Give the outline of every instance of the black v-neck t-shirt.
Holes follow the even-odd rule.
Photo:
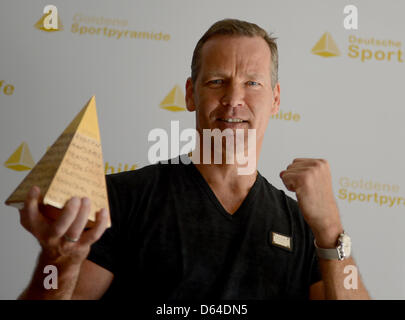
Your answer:
[[[159,163],[136,170],[106,176],[112,225],[92,247],[88,259],[114,273],[114,281],[103,298],[170,300],[237,299],[308,299],[310,285],[321,280],[320,272],[313,242],[313,235],[299,210],[297,202],[273,186],[259,173],[247,196],[236,212],[231,215],[226,211],[194,164],[172,164],[169,160],[168,164]],[[274,243],[273,232],[284,240]],[[286,239],[290,239],[289,248],[285,243]]]

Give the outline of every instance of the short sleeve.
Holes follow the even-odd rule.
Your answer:
[[[120,224],[120,211],[118,193],[110,176],[106,176],[106,181],[111,221],[111,227],[105,230],[102,236],[92,245],[87,259],[108,270],[114,273],[117,269],[117,256],[118,250],[116,250],[118,239]]]

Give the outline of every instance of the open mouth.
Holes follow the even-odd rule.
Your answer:
[[[247,122],[247,120],[245,120],[237,118],[220,118],[217,120],[223,121],[229,123],[238,123]]]

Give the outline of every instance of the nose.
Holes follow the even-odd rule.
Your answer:
[[[239,85],[234,83],[228,83],[228,85],[224,87],[223,95],[221,99],[221,104],[224,106],[235,108],[233,107],[239,107],[243,106],[244,102],[244,92],[243,88]]]

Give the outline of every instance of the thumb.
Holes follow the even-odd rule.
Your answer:
[[[287,189],[288,190],[294,192],[295,192],[294,174],[289,173],[284,170],[280,173],[280,177],[283,183]]]

